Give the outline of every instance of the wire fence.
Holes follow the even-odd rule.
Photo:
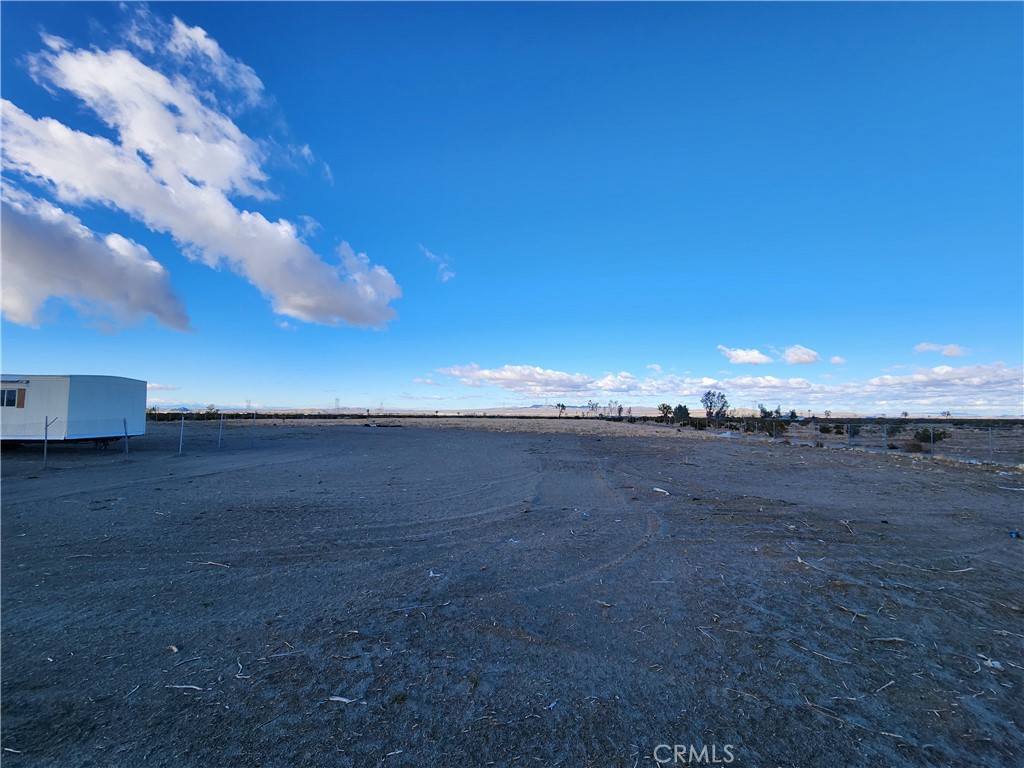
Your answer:
[[[37,441],[47,439],[52,441],[69,440],[116,440],[137,432],[138,418],[125,415],[107,417],[99,419],[69,419],[57,416],[42,417],[23,421],[10,418],[0,419],[0,438],[7,440]]]
[[[899,452],[970,463],[1024,466],[1024,425],[1007,426],[919,423],[835,422],[788,422],[784,420],[752,420],[723,424],[716,428],[712,422],[708,428],[721,435],[723,428],[730,437],[767,438],[820,447],[845,448],[884,452]]]
[[[1024,423],[1007,425],[919,422],[884,423],[868,420],[842,422],[736,419],[719,422],[694,419],[685,422],[669,422],[677,427],[706,429],[707,433],[749,440],[773,440],[818,447],[891,453],[952,460],[965,463],[1024,467]],[[148,421],[146,435],[123,442],[124,420],[105,420],[95,423],[77,421],[67,424],[51,419],[48,430],[40,423],[38,432],[19,427],[17,433],[5,423],[1,432],[6,446],[21,440],[42,443],[42,432],[48,431],[49,445],[41,444],[38,456],[46,463],[47,455],[73,461],[87,460],[94,447],[118,449],[128,460],[130,453],[194,454],[225,450],[245,450],[269,446],[280,441],[311,440],[316,433],[297,434],[276,427],[327,425],[316,419],[284,419],[247,414],[225,418],[203,414],[185,413]],[[26,445],[24,454],[35,454],[35,448]],[[104,433],[110,437],[77,437]],[[78,438],[80,443],[68,443]]]

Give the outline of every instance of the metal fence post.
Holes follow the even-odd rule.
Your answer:
[[[125,443],[124,444],[124,460],[127,461],[128,459],[128,440],[127,421],[126,417],[123,418],[124,434]]]
[[[224,419],[224,415],[222,412],[220,415],[220,420],[218,436],[218,441],[217,445],[218,449],[221,449],[223,429]]]
[[[181,456],[183,449],[183,444],[184,422],[184,412],[182,412],[181,417],[181,421],[179,443],[179,448],[178,455]]]
[[[47,463],[48,441],[48,434],[49,420],[47,414],[44,418],[44,445],[43,464],[43,468],[46,468]]]

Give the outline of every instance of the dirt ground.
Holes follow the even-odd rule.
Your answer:
[[[130,443],[127,461],[119,447],[51,446],[45,470],[39,445],[4,451],[2,462],[2,719],[0,729],[5,766],[617,766],[723,764],[738,766],[1012,766],[1024,755],[1024,541],[1009,534],[1024,527],[1024,475],[1019,468],[958,465],[921,457],[720,438],[690,430],[567,419],[547,422],[441,420],[231,425],[217,449],[217,424],[188,424],[181,456],[179,424],[156,424]]]

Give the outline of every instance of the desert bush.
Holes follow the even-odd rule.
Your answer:
[[[920,442],[916,441],[910,441],[905,444],[904,448],[906,452],[911,453],[925,453],[925,445]]]
[[[773,419],[759,422],[760,428],[767,434],[777,437],[785,433],[789,426],[787,422]]]
[[[833,430],[831,425],[827,424],[821,424],[819,427],[819,432],[823,434],[831,434]]]
[[[924,443],[938,442],[947,438],[951,435],[948,431],[939,429],[933,430],[925,427],[914,432],[913,438],[915,442]]]

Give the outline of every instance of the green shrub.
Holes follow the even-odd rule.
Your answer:
[[[942,440],[947,439],[950,435],[949,431],[938,429],[923,428],[915,431],[913,437],[914,441],[921,443],[927,443],[938,442]]]

